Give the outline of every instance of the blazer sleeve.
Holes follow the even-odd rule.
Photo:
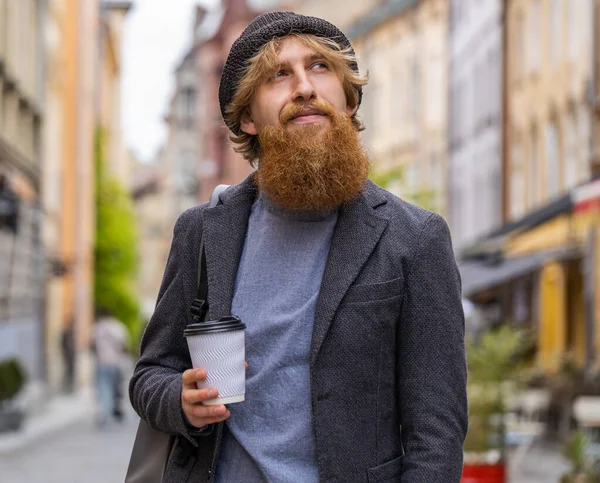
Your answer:
[[[403,448],[405,452],[401,482],[406,483],[458,483],[461,478],[463,462],[463,446],[468,424],[466,385],[467,376],[464,340],[464,318],[461,300],[461,282],[453,252],[449,230],[445,221],[439,215],[431,214],[424,225],[418,250],[409,263],[398,334],[398,396]]]
[[[197,447],[194,437],[202,433],[188,424],[183,413],[181,401],[182,381],[182,373],[192,367],[191,361],[183,332],[191,317],[189,313],[189,297],[184,288],[196,277],[197,263],[197,253],[194,261],[192,243],[187,244],[186,239],[194,215],[188,210],[179,217],[174,228],[173,239],[157,300],[155,310],[146,328],[141,342],[140,357],[136,365],[129,387],[130,400],[135,411],[152,427],[167,434],[183,436]]]

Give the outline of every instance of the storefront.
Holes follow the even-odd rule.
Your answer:
[[[597,283],[600,273],[600,237],[597,230],[600,225],[600,181],[595,181],[574,189],[565,196],[543,207],[524,218],[501,228],[460,254],[459,262],[463,283],[463,295],[483,312],[489,314],[485,319],[487,326],[508,323],[530,327],[535,333],[537,362],[540,368],[550,372],[558,370],[563,356],[570,353],[581,367],[591,368],[596,364],[600,339],[600,290]]]

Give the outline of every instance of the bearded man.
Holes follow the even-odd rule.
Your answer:
[[[177,445],[167,464],[164,482],[359,482],[452,483],[461,480],[462,448],[467,428],[466,371],[460,282],[446,222],[439,216],[405,202],[368,181],[369,160],[358,136],[362,126],[357,116],[366,79],[360,75],[351,42],[333,25],[323,20],[287,12],[272,12],[257,17],[233,44],[222,74],[219,96],[222,113],[236,150],[258,168],[252,176],[220,195],[221,204],[211,208],[204,204],[182,213],[175,226],[174,239],[156,309],[143,337],[141,356],[130,385],[133,408],[153,427],[177,437]],[[197,390],[196,383],[207,378],[205,369],[192,369],[183,331],[192,320],[188,308],[195,295],[200,239],[204,238],[209,286],[209,320],[236,314],[246,325],[246,394],[244,403],[210,406],[201,403],[218,395],[215,388]]]

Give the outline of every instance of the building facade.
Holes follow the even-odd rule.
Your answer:
[[[198,141],[198,126],[196,122],[198,80],[197,75],[195,51],[193,46],[184,57],[175,72],[175,87],[165,120],[167,124],[167,135],[161,158],[161,164],[165,169],[165,175],[164,188],[168,194],[168,203],[170,208],[172,225],[182,212],[198,203],[198,149],[201,145]]]
[[[497,228],[503,223],[503,180],[502,135],[503,131],[502,104],[503,80],[503,2],[499,0],[486,0],[475,2],[452,0],[450,4],[449,49],[450,78],[449,82],[448,147],[449,217],[455,247],[460,248]]]
[[[163,151],[160,151],[154,163],[138,163],[132,171],[132,181],[131,185],[138,233],[138,243],[139,257],[141,261],[139,269],[137,289],[140,299],[143,317],[148,321],[154,311],[156,301],[166,264],[171,242],[174,222],[173,217],[173,200],[168,180],[172,170],[168,163]]]
[[[304,15],[322,18],[332,23],[344,32],[361,17],[373,9],[375,3],[371,0],[357,0],[350,2],[343,0],[331,0],[324,2],[321,0],[279,0],[278,9],[284,11],[292,11]]]
[[[43,336],[42,292],[44,272],[43,256],[41,249],[41,141],[43,125],[43,62],[44,58],[42,27],[46,2],[38,0],[26,0],[20,1],[0,0],[0,261],[0,360],[17,357],[32,381],[43,378],[42,340]]]
[[[559,371],[567,355],[573,355],[580,367],[590,369],[597,367],[600,350],[600,293],[597,282],[600,272],[597,261],[600,251],[598,224],[600,213],[600,185],[590,179],[595,169],[594,96],[595,74],[598,61],[595,41],[597,12],[594,8],[595,0],[566,1],[556,0],[510,0],[505,3],[504,64],[504,126],[505,224],[463,252],[462,272],[464,294],[479,304],[500,306],[498,323],[509,321],[530,327],[536,336],[537,366],[547,371]]]
[[[590,178],[591,114],[588,93],[592,83],[593,47],[593,0],[568,1],[556,0],[508,0],[507,5],[507,98],[506,107],[507,111],[506,138],[508,142],[506,174],[507,181],[506,211],[509,219],[517,219],[548,202],[556,199],[573,187]]]
[[[127,184],[131,176],[131,164],[123,142],[121,114],[122,43],[125,19],[132,6],[132,1],[110,0],[102,0],[100,4],[100,18],[98,44],[99,59],[98,68],[98,79],[95,98],[97,103],[98,115],[97,124],[102,130],[106,165],[111,174],[124,184]]]
[[[50,393],[87,387],[93,382],[88,342],[93,316],[91,289],[92,285],[94,224],[94,134],[96,115],[95,89],[97,68],[97,44],[100,6],[97,0],[55,0],[50,2],[45,26],[46,36],[46,74],[45,92],[48,118],[44,132],[43,180],[44,184],[44,246],[49,269],[45,283],[45,342],[44,347],[47,389]]]
[[[113,174],[125,182],[127,158],[121,149],[119,128],[120,36],[123,17],[131,6],[130,2],[110,2],[95,0],[51,0],[48,5],[44,26],[45,37],[46,75],[44,87],[47,120],[43,132],[43,241],[46,271],[44,289],[44,356],[47,390],[52,393],[89,387],[93,381],[92,359],[89,345],[94,317],[93,286],[95,222],[95,138],[102,131],[103,149]]]
[[[376,173],[392,173],[400,168],[403,174],[385,186],[397,194],[424,204],[443,214],[446,212],[447,128],[447,40],[448,0],[394,0],[377,6],[347,30],[356,49],[361,69],[369,73],[369,83],[364,90],[362,113],[366,126],[364,137]],[[427,194],[426,200],[417,200],[423,194]]]
[[[218,101],[218,92],[221,74],[231,46],[257,13],[251,9],[246,0],[224,0],[219,10],[213,12],[205,19],[199,19],[195,34],[195,46],[198,87],[198,110],[197,114],[198,132],[198,202],[207,201],[214,187],[219,184],[237,184],[252,172],[250,165],[238,154],[233,151],[229,138],[231,134],[223,122]]]

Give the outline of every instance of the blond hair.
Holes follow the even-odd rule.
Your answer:
[[[279,68],[278,56],[284,38],[275,38],[263,46],[257,54],[250,59],[248,66],[242,76],[239,85],[231,103],[226,107],[226,123],[230,126],[235,125],[239,128],[243,116],[247,113],[249,105],[255,93],[257,86],[276,73]],[[359,88],[367,84],[368,77],[361,75],[351,67],[357,61],[351,48],[342,49],[338,43],[331,39],[308,34],[292,33],[288,36],[294,36],[304,45],[322,56],[330,63],[332,68],[338,75],[342,83],[348,105],[353,109],[359,104]],[[240,132],[240,134],[230,136],[235,151],[239,153],[253,165],[258,156],[260,148],[258,136]],[[352,123],[357,131],[361,131],[365,128],[355,112],[351,118]]]

